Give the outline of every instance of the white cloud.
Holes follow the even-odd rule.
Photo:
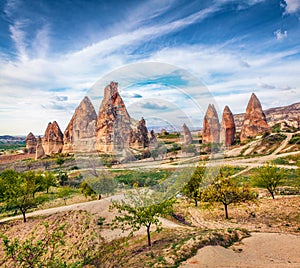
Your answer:
[[[284,15],[285,14],[289,14],[298,13],[296,12],[300,11],[300,0],[285,0],[285,4],[281,4],[285,9]]]
[[[281,29],[279,29],[275,31],[274,34],[276,38],[276,39],[280,41],[286,38],[287,38],[288,34],[288,32],[286,30],[282,32]]]

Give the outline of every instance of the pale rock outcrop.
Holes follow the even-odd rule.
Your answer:
[[[63,149],[63,153],[76,152],[78,151],[83,152],[88,152],[95,151],[96,131],[96,127],[97,115],[93,106],[89,98],[85,96],[84,98],[76,109],[64,133],[64,139],[63,137],[64,144]]]
[[[44,151],[46,155],[51,155],[62,152],[63,144],[63,135],[61,131],[57,122],[55,121],[52,122],[54,123],[49,122],[43,138],[42,144]]]
[[[271,131],[266,120],[266,118],[264,112],[263,112],[261,104],[257,97],[253,92],[247,106],[246,111],[242,125],[240,140],[243,141],[250,137],[254,137],[257,135],[262,134],[266,132],[270,132]]]
[[[228,106],[225,106],[222,117],[221,129],[220,134],[220,143],[223,143],[224,146],[228,147],[232,145],[234,143],[236,130],[233,115],[231,111]]]
[[[31,131],[27,136],[26,139],[26,150],[28,154],[36,153],[35,152],[37,143],[37,139],[36,138]]]
[[[40,136],[38,136],[36,148],[36,151],[35,160],[43,158],[45,155],[45,154],[42,144],[42,140]]]
[[[188,145],[192,143],[193,140],[192,137],[191,133],[189,129],[185,123],[184,123],[182,127],[183,139],[183,143],[184,145]]]
[[[219,143],[220,141],[220,125],[217,113],[215,108],[213,104],[209,104],[205,117],[204,116],[202,135],[202,141],[204,144],[211,143]]]

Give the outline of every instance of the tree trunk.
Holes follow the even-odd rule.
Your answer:
[[[25,211],[21,210],[23,217],[23,222],[25,223],[27,221],[25,213]]]
[[[48,194],[49,188],[48,186],[46,189],[46,193]]]
[[[198,202],[197,199],[194,199],[195,203],[196,208],[198,206]]]
[[[228,205],[226,204],[224,204],[225,214],[225,218],[228,219],[229,218],[228,215]]]
[[[272,199],[275,199],[274,192],[273,191],[269,191],[272,197]]]
[[[98,196],[98,200],[101,200],[102,197],[100,193]]]
[[[151,224],[147,225],[147,231],[148,245],[150,248],[151,244],[150,231],[150,225]]]

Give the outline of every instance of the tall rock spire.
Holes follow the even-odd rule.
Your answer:
[[[95,150],[95,140],[96,124],[97,116],[94,108],[89,98],[85,96],[84,98],[76,109],[64,133],[64,141],[63,152],[65,153],[77,151],[85,152],[89,152]]]
[[[242,125],[240,140],[243,141],[247,139],[249,137],[253,137],[259,134],[262,134],[266,132],[270,132],[270,127],[269,127],[264,113],[260,102],[256,95],[253,92],[247,106],[246,111]]]
[[[189,129],[185,123],[184,123],[182,127],[183,139],[183,143],[184,145],[188,145],[192,143],[193,140],[192,137],[191,133]]]
[[[63,145],[63,135],[57,122],[55,121],[52,122],[54,123],[49,122],[43,138],[42,144],[44,151],[46,155],[50,155],[54,154],[59,153],[62,151]]]
[[[31,131],[27,136],[26,139],[26,149],[29,154],[35,153],[37,143],[37,139],[36,138]]]
[[[220,139],[220,125],[217,113],[215,108],[213,104],[209,104],[205,117],[204,116],[202,135],[202,142],[205,143],[219,143]]]
[[[101,104],[97,120],[96,140],[97,146],[97,150],[101,152],[110,153],[114,151],[121,151],[124,149],[129,148],[129,144],[131,139],[132,131],[130,124],[130,117],[128,113],[124,103],[118,91],[118,82],[110,82],[109,85],[105,87],[104,92],[104,97]]]
[[[223,112],[222,119],[220,135],[220,143],[223,143],[226,147],[231,146],[234,142],[236,130],[234,119],[233,115],[229,107],[226,105]]]

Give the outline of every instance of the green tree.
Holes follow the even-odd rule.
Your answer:
[[[203,194],[204,196],[204,200],[210,202],[219,202],[224,205],[225,217],[227,219],[229,218],[228,213],[228,206],[231,204],[236,204],[248,201],[254,201],[257,197],[256,193],[252,191],[249,185],[244,183],[240,187],[238,184],[233,178],[224,178],[221,173],[215,178],[213,183],[205,190]]]
[[[111,194],[114,192],[116,186],[113,178],[112,178],[107,174],[102,173],[97,176],[99,177],[90,177],[85,180],[89,187],[90,188],[96,193],[98,194],[98,199],[100,200],[102,196],[102,195]]]
[[[68,179],[68,175],[67,172],[63,171],[59,171],[59,173],[57,175],[57,180],[58,180],[60,185],[63,186],[65,185],[69,178]]]
[[[60,167],[64,164],[65,160],[63,157],[60,156],[56,158],[56,164],[58,164],[60,168],[62,168]]]
[[[31,234],[25,241],[21,241],[17,238],[11,239],[6,236],[2,235],[3,244],[6,256],[4,261],[9,261],[13,263],[15,267],[28,267],[32,268],[43,267],[68,267],[65,262],[62,262],[60,258],[57,257],[57,253],[62,251],[62,247],[65,243],[64,240],[65,230],[64,232],[65,224],[57,227],[50,231],[49,226],[46,222],[44,225],[45,230],[42,239],[38,240],[34,239],[36,238],[35,229]]]
[[[52,186],[57,186],[57,180],[55,176],[52,172],[45,172],[41,174],[42,178],[41,184],[42,184],[44,190],[45,188],[47,194],[48,192],[49,194],[49,188]]]
[[[113,222],[113,228],[120,227],[124,233],[126,226],[130,225],[131,229],[131,234],[139,229],[144,226],[147,230],[147,236],[148,246],[151,246],[151,236],[150,231],[151,225],[155,225],[157,231],[160,231],[161,221],[160,223],[159,217],[169,215],[172,211],[172,207],[175,200],[174,198],[164,200],[160,200],[155,194],[155,192],[150,192],[149,190],[136,188],[126,195],[124,200],[118,201],[112,201],[112,206],[111,204],[110,209],[115,209],[121,214],[114,217]]]
[[[86,181],[82,181],[80,185],[80,191],[83,195],[84,194],[85,197],[90,196],[96,195],[96,193],[89,185]]]
[[[197,167],[194,172],[191,178],[188,183],[187,183],[183,189],[183,194],[187,196],[189,198],[193,199],[195,203],[195,206],[198,206],[198,201],[200,201],[202,196],[203,190],[201,186],[203,179],[203,178],[205,171],[205,167]]]
[[[159,155],[158,149],[154,149],[150,151],[150,153],[154,161],[156,160]]]
[[[3,198],[6,204],[17,207],[22,213],[24,222],[26,222],[26,212],[31,208],[36,206],[40,200],[35,198],[35,194],[41,186],[37,182],[36,177],[34,172],[30,171],[20,174],[14,171],[10,170],[5,170],[1,175],[1,183],[3,191]]]
[[[70,187],[68,186],[65,186],[61,187],[58,191],[57,195],[58,197],[63,199],[64,201],[65,206],[66,204],[66,202],[68,198],[72,195],[73,191],[74,190]]]
[[[264,167],[260,167],[254,176],[251,178],[253,186],[267,189],[274,200],[275,198],[275,192],[278,187],[278,186],[282,185],[286,177],[286,173],[285,173],[284,169],[279,168],[275,165],[266,164]]]

